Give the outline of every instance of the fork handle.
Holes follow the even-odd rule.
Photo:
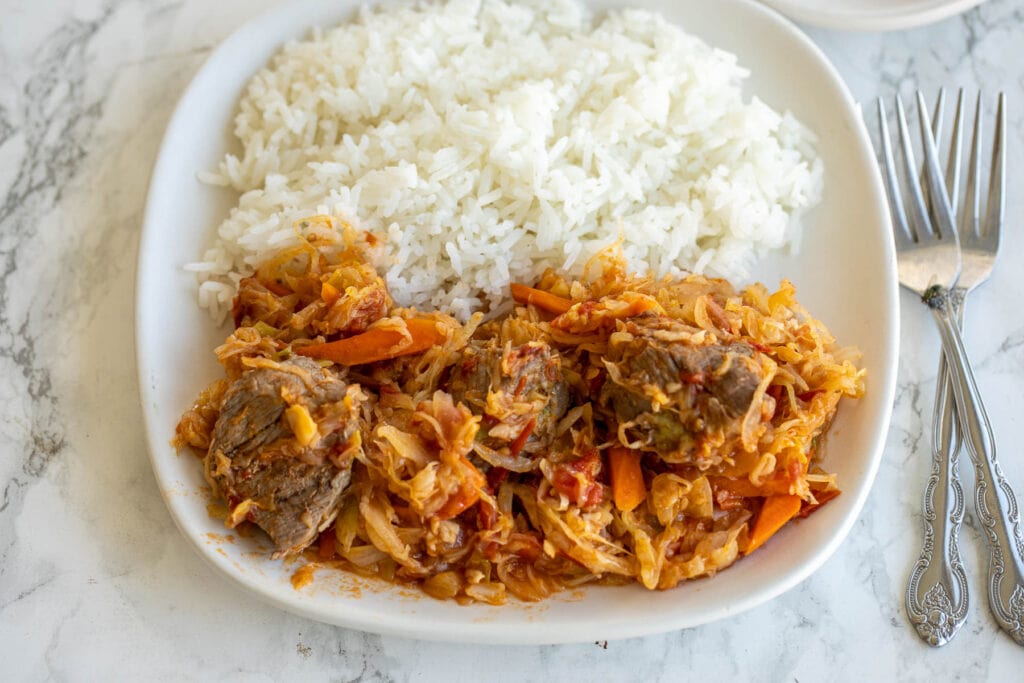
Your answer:
[[[919,636],[933,647],[942,646],[951,640],[966,620],[969,604],[967,577],[961,559],[958,544],[958,534],[964,514],[964,494],[957,475],[958,455],[962,440],[954,420],[953,395],[944,357],[940,355],[933,427],[931,469],[923,499],[923,518],[924,536],[921,552],[908,581],[905,598],[907,613]]]
[[[939,326],[944,352],[950,371],[960,430],[976,471],[975,502],[978,516],[985,532],[989,550],[988,593],[990,606],[997,623],[1020,645],[1024,645],[1024,543],[1021,538],[1021,527],[1016,499],[999,466],[991,426],[985,411],[959,330],[952,316],[947,297],[941,296],[927,301]]]

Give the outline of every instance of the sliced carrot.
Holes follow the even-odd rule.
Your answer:
[[[287,296],[293,293],[292,290],[283,284],[277,281],[259,279],[260,284],[264,286],[268,290],[274,294],[281,297]]]
[[[837,489],[831,489],[829,490],[813,492],[818,503],[812,504],[807,502],[803,502],[799,515],[800,518],[805,518],[819,509],[827,503],[837,497],[841,492]]]
[[[715,476],[709,477],[709,482],[716,493],[725,491],[728,495],[747,498],[789,494],[793,485],[804,480],[807,473],[808,463],[806,459],[800,458],[790,458],[783,467],[775,471],[758,485],[753,484],[747,477],[735,477]]]
[[[618,509],[624,511],[630,511],[637,507],[646,497],[647,493],[641,467],[641,452],[632,449],[620,447],[614,447],[609,450],[610,480],[614,502]]]
[[[708,478],[714,492],[724,491],[733,496],[746,498],[788,494],[790,490],[790,479],[783,472],[782,476],[774,475],[766,480],[759,486],[754,485],[747,477],[739,478],[713,476]]]
[[[758,548],[795,516],[800,512],[802,500],[798,495],[784,494],[786,495],[774,495],[766,498],[752,530],[747,547],[744,554],[749,554]]]
[[[400,356],[419,353],[441,344],[445,341],[445,335],[439,331],[434,320],[426,318],[413,318],[404,321],[412,340],[407,338],[397,329],[381,327],[372,329],[354,336],[331,342],[295,348],[295,353],[312,358],[332,361],[345,366],[360,365],[390,359]]]
[[[548,292],[523,285],[512,283],[510,287],[513,298],[518,304],[533,305],[542,310],[556,314],[566,313],[575,303],[569,299],[552,294]]]

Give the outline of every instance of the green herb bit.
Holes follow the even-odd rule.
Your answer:
[[[280,330],[262,321],[258,321],[255,325],[251,326],[262,336],[275,336]]]

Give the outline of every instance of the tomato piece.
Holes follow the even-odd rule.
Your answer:
[[[557,491],[568,498],[572,502],[582,508],[589,508],[600,504],[603,498],[603,490],[600,484],[596,481],[602,470],[602,463],[600,454],[593,448],[583,456],[573,461],[559,465],[554,470],[552,484]]]
[[[463,481],[459,487],[447,500],[436,513],[437,518],[443,520],[450,519],[460,514],[475,504],[480,498],[481,488],[486,485],[486,477],[463,456],[459,459],[463,472]]]
[[[320,534],[318,544],[318,555],[320,560],[327,561],[334,559],[336,555],[336,535],[333,526]]]

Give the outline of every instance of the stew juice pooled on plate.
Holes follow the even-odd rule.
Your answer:
[[[754,551],[790,520],[807,515],[839,494],[834,477],[817,465],[818,446],[842,398],[863,395],[865,374],[855,366],[856,350],[840,348],[825,327],[801,307],[788,280],[773,294],[759,283],[739,292],[724,280],[695,276],[658,280],[627,273],[616,252],[601,253],[577,282],[548,271],[535,286],[513,285],[511,312],[488,319],[477,313],[464,324],[443,313],[395,307],[379,274],[366,262],[354,232],[321,215],[303,222],[303,243],[265,262],[241,284],[233,308],[235,330],[216,351],[226,375],[206,388],[178,424],[175,443],[200,454],[213,495],[227,503],[226,526],[255,525],[267,534],[278,558],[306,552],[312,562],[419,586],[432,597],[500,604],[511,595],[530,601],[581,584],[638,582],[648,589],[668,589],[685,580],[711,575]]]

